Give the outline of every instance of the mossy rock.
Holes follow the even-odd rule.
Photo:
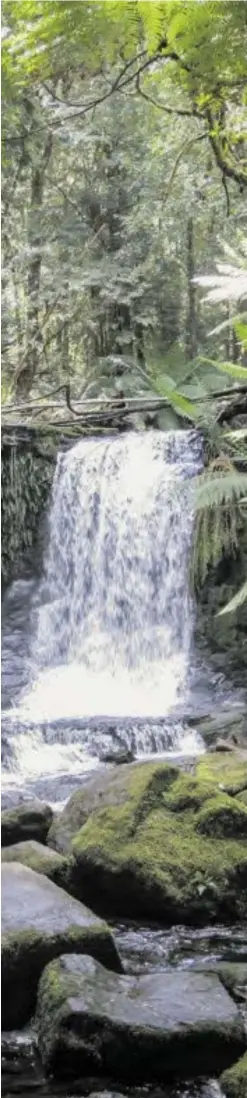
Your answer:
[[[247,751],[235,749],[233,752],[205,754],[198,761],[196,769],[196,774],[199,781],[204,781],[221,790],[235,795],[240,791],[247,782]]]
[[[1,815],[1,839],[3,847],[15,844],[26,840],[33,839],[41,843],[46,843],[46,841],[53,817],[53,812],[50,806],[42,802],[36,801],[32,801],[18,805],[12,809],[3,811]]]
[[[243,789],[236,795],[236,799],[242,803],[247,806],[247,789]]]
[[[197,815],[196,822],[196,828],[203,834],[218,838],[224,839],[228,837],[245,838],[247,835],[247,808],[235,799],[224,794],[219,794],[205,801]]]
[[[226,989],[227,989],[234,999],[243,1001],[245,995],[247,996],[247,962],[222,962],[216,966],[220,978]]]
[[[230,1068],[224,1072],[220,1079],[220,1083],[226,1098],[246,1098],[247,1094],[247,1051],[240,1060]]]
[[[36,995],[39,978],[46,964],[62,953],[85,953],[95,957],[107,967],[116,971],[122,971],[122,966],[112,934],[107,925],[90,910],[69,895],[45,876],[15,862],[2,864],[2,1023],[4,1029],[11,1029],[25,1025],[35,1008]]]
[[[121,807],[131,800],[133,804],[133,810],[141,811],[145,815],[147,807],[151,804],[151,800],[157,798],[157,793],[166,791],[179,774],[178,768],[173,765],[167,764],[160,777],[156,763],[148,764],[148,772],[150,780],[147,788],[147,764],[143,763],[123,765],[115,772],[104,771],[94,777],[79,789],[73,793],[62,812],[55,815],[48,836],[48,844],[53,848],[63,853],[71,852],[73,839],[79,830],[86,822],[92,813],[109,806]],[[137,787],[140,793],[136,805],[136,791]],[[147,790],[148,806],[144,803]]]
[[[62,856],[50,848],[43,845],[33,840],[28,840],[3,848],[1,854],[2,863],[9,862],[17,862],[28,867],[37,872],[45,875],[56,884],[66,889],[69,883],[70,859]]]
[[[245,1048],[244,1027],[239,1012],[215,973],[206,974],[193,971],[153,972],[140,975],[117,975],[106,970],[91,957],[61,956],[44,970],[39,987],[36,1020],[39,1047],[45,1069],[61,1080],[94,1076],[106,1077],[127,1083],[156,1080],[164,1081],[179,1074],[180,1078],[195,1077],[220,1072],[242,1054]]]
[[[196,777],[180,773],[177,779],[172,784],[168,792],[163,792],[163,800],[164,804],[170,811],[177,812],[182,812],[187,809],[199,809],[204,803],[212,794],[212,787],[210,782],[199,781]]]
[[[233,798],[227,797],[227,828],[224,840],[217,830],[200,831],[198,824],[204,811],[211,818],[212,809],[216,809],[216,826],[219,819],[219,783],[222,775],[217,757],[216,778],[210,773],[209,780],[198,774],[201,764],[197,767],[194,780],[175,768],[162,763],[149,763],[123,768],[124,775],[111,776],[111,790],[108,804],[109,786],[105,790],[102,808],[100,800],[72,842],[74,861],[72,868],[73,887],[77,896],[93,905],[97,910],[129,917],[146,917],[169,924],[181,922],[198,924],[218,918],[224,921],[244,917],[247,897],[247,845],[242,833],[235,835],[236,813],[239,827],[239,812],[245,837],[246,810]],[[230,756],[228,773],[232,776],[232,760]],[[223,758],[224,779],[227,773]],[[229,831],[231,817],[233,836]]]

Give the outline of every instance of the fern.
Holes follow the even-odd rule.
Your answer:
[[[234,612],[242,606],[247,599],[247,582],[246,580],[239,590],[231,600],[227,604],[221,611],[219,611],[217,616],[220,617],[228,613]]]
[[[232,469],[228,472],[214,472],[210,468],[196,479],[194,483],[195,499],[195,510],[197,511],[224,507],[228,507],[240,500],[246,493],[247,489],[247,474],[237,472],[232,465]]]
[[[235,556],[238,546],[240,525],[242,520],[241,502],[245,499],[245,493],[247,489],[247,474],[237,472],[229,459],[222,457],[208,467],[193,483],[194,502],[196,515],[191,563],[191,581],[196,590],[204,584],[210,567],[216,567],[224,555]]]

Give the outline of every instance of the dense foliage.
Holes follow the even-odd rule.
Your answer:
[[[161,426],[183,421],[201,423],[207,434],[209,471],[198,495],[198,523],[194,572],[202,581],[210,560],[214,562],[220,551],[234,548],[246,495],[245,473],[246,355],[246,222],[247,166],[246,143],[247,11],[242,2],[153,2],[105,0],[87,4],[70,0],[18,0],[3,0],[3,197],[2,372],[4,401],[25,402],[70,381],[75,395],[112,396],[120,389],[125,398],[158,393],[167,398],[169,406],[158,418]],[[230,519],[225,516],[228,504],[233,508]],[[212,465],[220,454],[220,470]]]

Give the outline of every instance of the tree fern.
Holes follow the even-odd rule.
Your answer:
[[[240,523],[242,523],[242,515],[241,502],[245,501],[245,496],[247,489],[247,474],[238,473],[227,459],[221,458],[222,471],[214,469],[214,461],[193,483],[193,498],[195,509],[195,524],[191,565],[191,577],[193,585],[197,590],[205,582],[210,566],[215,567],[220,561],[224,555],[234,556],[238,548]],[[228,465],[228,472],[224,467]]]
[[[223,472],[213,471],[209,468],[195,480],[194,484],[195,500],[195,511],[203,511],[209,509],[229,507],[233,505],[245,495],[247,490],[247,474],[238,472],[233,468],[228,472]]]
[[[246,580],[239,590],[227,604],[218,614],[217,616],[220,617],[228,613],[234,612],[238,609],[243,605],[247,598],[247,582]]]

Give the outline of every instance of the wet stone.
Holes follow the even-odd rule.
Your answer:
[[[245,1040],[242,1020],[236,1006],[216,975],[184,971],[158,972],[143,976],[121,976],[108,972],[91,957],[62,956],[45,969],[39,987],[37,1010],[37,1023],[39,1046],[45,1068],[58,1077],[76,1077],[93,1074],[120,1080],[138,1080],[165,1079],[179,1074],[180,1078],[217,1074],[232,1063],[245,1049]]]
[[[61,953],[71,952],[86,953],[94,956],[115,971],[122,971],[121,961],[111,933],[107,925],[90,910],[78,901],[74,899],[45,876],[17,863],[2,864],[2,1025],[6,1030],[24,1025],[29,1019],[34,1010],[38,983],[42,971],[46,964]]]

